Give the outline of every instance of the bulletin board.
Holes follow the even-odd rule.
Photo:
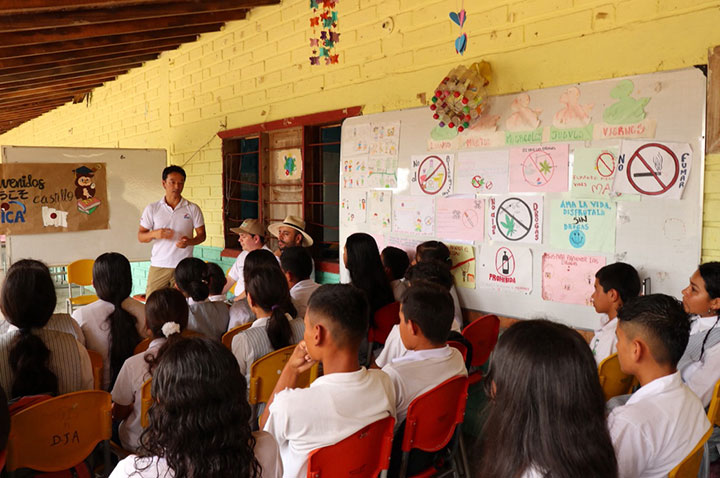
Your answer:
[[[606,264],[622,261],[635,265],[651,293],[664,293],[679,297],[700,260],[702,235],[706,77],[702,70],[693,68],[542,89],[488,98],[479,122],[462,132],[440,127],[427,107],[350,118],[342,124],[340,244],[354,231],[373,234],[380,249],[391,244],[413,253],[417,243],[434,239],[444,241],[451,249],[455,281],[462,307],[517,318],[547,318],[579,328],[596,329],[601,321],[590,302],[596,270]],[[341,269],[342,279],[347,280],[347,270]]]
[[[26,257],[41,260],[52,266],[66,265],[75,260],[85,258],[95,258],[102,253],[112,251],[122,253],[131,261],[146,261],[150,259],[152,243],[139,243],[137,236],[140,218],[145,206],[162,198],[164,194],[161,184],[163,169],[166,165],[166,150],[153,149],[73,148],[2,146],[2,163],[76,163],[89,162],[105,164],[109,213],[109,229],[98,230],[7,236],[7,250],[10,263]]]

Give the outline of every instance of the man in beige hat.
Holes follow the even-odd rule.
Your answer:
[[[274,252],[277,256],[281,255],[283,250],[287,247],[299,246],[306,247],[312,246],[313,240],[305,231],[305,221],[301,218],[292,215],[288,215],[283,222],[270,224],[267,231],[278,239],[278,250]]]
[[[236,297],[236,300],[245,297],[245,288],[243,274],[244,263],[247,256],[251,251],[263,248],[272,252],[265,244],[264,228],[259,220],[255,219],[245,219],[239,227],[233,228],[229,230],[239,235],[238,240],[242,247],[242,251],[237,257],[235,262],[228,272],[227,281],[222,293],[225,294],[235,285],[234,293]]]

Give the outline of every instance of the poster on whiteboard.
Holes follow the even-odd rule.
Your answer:
[[[533,290],[532,277],[532,251],[527,247],[512,245],[500,244],[480,246],[478,270],[478,282],[480,286],[513,291],[529,294]]]
[[[681,199],[688,180],[692,163],[692,149],[688,143],[675,143],[651,141],[624,140],[621,144],[618,160],[617,172],[614,179],[613,190],[618,193],[639,194],[647,198]]]

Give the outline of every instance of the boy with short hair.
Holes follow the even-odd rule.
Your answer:
[[[305,327],[304,340],[298,344],[283,370],[267,406],[260,420],[260,427],[273,435],[278,443],[286,477],[305,477],[307,473],[307,456],[312,450],[337,443],[365,426],[389,416],[395,416],[395,400],[392,383],[386,374],[378,370],[368,370],[358,364],[358,352],[362,340],[367,334],[369,324],[368,305],[363,292],[347,284],[323,285],[311,296],[304,319]],[[294,389],[299,375],[318,362],[322,362],[324,374],[305,389]]]
[[[591,296],[596,312],[608,315],[606,320],[603,316],[601,328],[597,329],[590,343],[593,354],[598,365],[606,358],[616,352],[616,332],[618,311],[624,303],[640,294],[641,282],[638,273],[634,267],[626,263],[619,262],[607,265],[598,270],[595,275],[594,292]]]
[[[623,305],[618,314],[617,339],[617,351],[622,371],[637,378],[641,386],[624,405],[614,408],[608,418],[608,426],[617,457],[620,478],[630,477],[639,478],[664,477],[685,458],[709,429],[710,425],[700,400],[683,382],[676,367],[688,343],[690,325],[688,317],[680,303],[672,297],[662,294],[654,294],[631,299]]]
[[[392,246],[388,246],[383,249],[381,253],[381,261],[393,291],[393,294],[396,301],[400,301],[403,293],[407,288],[407,283],[404,279],[405,273],[410,265],[408,254],[403,250]]]
[[[296,246],[283,248],[280,258],[280,264],[287,281],[290,291],[291,298],[297,312],[297,318],[304,318],[308,302],[311,295],[321,285],[310,279],[313,267],[312,259],[306,248]]]

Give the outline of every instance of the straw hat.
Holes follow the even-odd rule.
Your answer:
[[[306,224],[304,220],[296,216],[288,215],[283,222],[273,223],[268,226],[268,231],[274,236],[278,238],[279,228],[285,226],[296,230],[302,234],[303,240],[301,245],[304,247],[309,247],[313,245],[313,240],[304,230]]]
[[[239,227],[234,228],[230,228],[230,231],[239,235],[243,233],[253,235],[264,236],[264,229],[261,223],[256,219],[245,219]]]

